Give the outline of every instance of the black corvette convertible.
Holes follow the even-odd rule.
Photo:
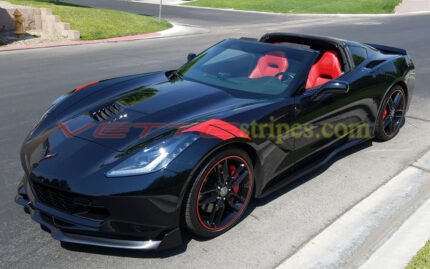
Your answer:
[[[415,82],[414,64],[405,50],[388,46],[365,44],[333,38],[271,32],[259,40],[250,38],[227,39],[199,54],[189,54],[187,63],[179,69],[117,78],[94,82],[81,86],[56,100],[29,134],[22,147],[21,160],[25,175],[19,185],[16,200],[44,230],[49,231],[54,238],[64,242],[131,249],[166,249],[180,245],[182,232],[188,230],[201,237],[215,237],[227,231],[239,222],[251,200],[265,196],[319,167],[341,151],[368,140],[386,141],[397,135],[405,120]]]

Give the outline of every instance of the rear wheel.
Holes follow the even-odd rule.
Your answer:
[[[205,237],[215,237],[225,232],[239,222],[245,211],[250,201],[253,188],[253,170],[252,163],[248,155],[245,151],[238,149],[230,149],[217,154],[206,163],[200,171],[197,178],[192,187],[188,196],[185,211],[185,220],[188,228],[197,235]]]
[[[398,133],[405,119],[406,107],[406,97],[404,89],[400,86],[394,86],[389,92],[384,100],[382,104],[382,109],[379,114],[376,126],[375,135],[378,140],[383,141],[387,141],[395,137]]]

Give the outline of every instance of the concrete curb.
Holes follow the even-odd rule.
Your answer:
[[[69,41],[67,40],[63,41],[43,42],[45,43],[31,44],[7,45],[3,47],[0,47],[0,52],[14,51],[21,50],[33,49],[46,48],[59,47],[68,46],[85,45],[107,43],[115,43],[131,41],[136,41],[140,40],[161,38],[179,36],[193,34],[195,31],[188,27],[170,22],[173,26],[172,28],[164,30],[159,32],[151,33],[136,35],[125,36],[106,39],[83,41]]]
[[[277,268],[281,269],[294,268],[356,268],[367,263],[383,264],[394,257],[381,255],[389,249],[394,250],[396,242],[402,237],[406,230],[406,237],[415,239],[409,241],[408,251],[396,250],[402,253],[392,265],[398,265],[399,267],[382,266],[386,268],[400,268],[410,260],[418,249],[430,238],[430,231],[426,228],[424,232],[419,228],[422,223],[428,228],[428,223],[425,219],[429,214],[421,213],[429,207],[421,205],[428,204],[430,200],[430,152],[417,161],[352,208],[299,249],[296,253],[282,262]],[[378,267],[364,267],[368,268],[380,268]]]
[[[430,231],[428,228],[430,221],[430,200],[427,200],[400,228],[397,232],[382,245],[359,269],[389,268],[392,269],[402,269],[406,267],[409,262],[424,245],[430,237]]]
[[[131,41],[140,40],[159,37],[161,35],[158,33],[152,33],[146,34],[129,36],[114,38],[97,40],[83,41],[57,41],[47,42],[35,44],[30,44],[8,45],[0,48],[0,52],[8,51],[25,50],[29,49],[48,48],[55,47],[70,46],[83,45],[92,44],[109,43],[118,42]]]
[[[385,268],[400,269],[405,268],[409,262],[415,255],[425,244],[430,238],[430,231],[428,228],[430,221],[430,199],[428,199],[416,212],[412,214],[392,236],[377,250],[373,254],[359,269]],[[430,151],[412,165],[412,166],[427,172],[430,173]]]

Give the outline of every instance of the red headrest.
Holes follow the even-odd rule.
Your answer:
[[[336,78],[340,76],[342,72],[341,69],[341,64],[335,52],[330,51],[326,51],[321,58],[317,63],[319,71],[322,76],[328,76],[332,78],[332,79]]]
[[[288,69],[288,61],[284,52],[280,51],[273,51],[259,58],[259,59],[255,68],[250,75],[249,78],[259,78],[267,76],[274,76],[279,73],[284,72]]]
[[[338,57],[336,52],[332,51],[326,51],[322,56],[318,62],[313,65],[310,71],[307,82],[306,87],[307,89],[319,86],[333,79],[337,78],[342,74],[341,63]]]

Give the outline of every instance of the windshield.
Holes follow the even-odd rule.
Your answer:
[[[280,96],[288,90],[291,86],[295,85],[296,80],[301,78],[304,71],[308,71],[313,61],[316,56],[316,52],[310,50],[298,49],[284,46],[238,40],[229,39],[218,44],[204,52],[178,70],[177,74],[183,79],[193,81],[255,97],[257,96],[267,98]]]

